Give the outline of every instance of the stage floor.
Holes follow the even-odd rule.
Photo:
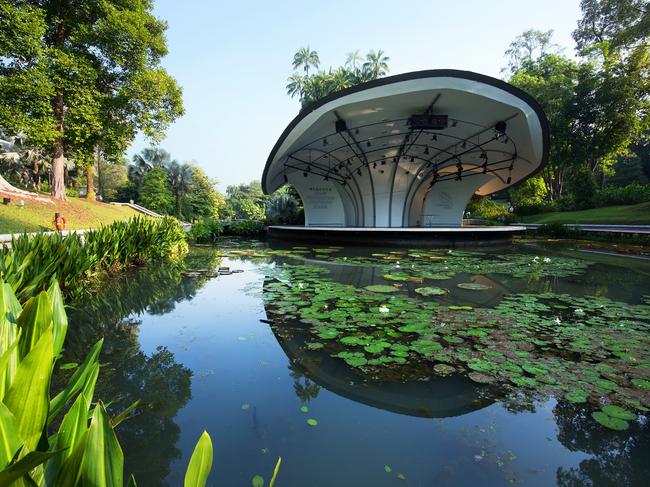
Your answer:
[[[289,241],[301,241],[325,244],[342,243],[350,245],[379,246],[410,246],[414,245],[423,246],[475,246],[505,244],[512,242],[512,235],[527,230],[522,226],[478,226],[456,227],[341,227],[305,226],[269,226],[268,231],[268,237]]]

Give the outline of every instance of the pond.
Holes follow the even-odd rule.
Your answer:
[[[646,417],[650,402],[650,261],[581,251],[565,246],[518,245],[492,250],[396,249],[281,247],[250,241],[229,241],[218,247],[194,247],[183,264],[146,267],[105,282],[97,295],[73,307],[64,362],[79,360],[99,337],[106,337],[96,397],[113,401],[115,410],[141,398],[140,413],[117,428],[125,456],[125,471],[136,475],[139,486],[180,485],[196,439],[205,428],[213,438],[215,457],[209,485],[251,485],[252,476],[262,475],[268,482],[278,457],[283,459],[276,486],[462,486],[515,484],[529,486],[650,485],[650,429]]]

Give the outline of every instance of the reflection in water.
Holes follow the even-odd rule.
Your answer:
[[[220,439],[212,481],[216,485],[250,485],[250,477],[273,468],[275,454],[284,456],[278,484],[287,487],[308,485],[373,486],[410,485],[494,485],[508,481],[522,485],[576,487],[580,486],[647,485],[650,478],[650,429],[643,419],[631,422],[629,431],[607,431],[591,418],[592,409],[546,398],[537,403],[510,396],[494,404],[498,391],[469,381],[464,375],[431,376],[426,380],[408,380],[399,373],[374,379],[321,350],[308,348],[311,339],[306,324],[296,321],[259,328],[265,305],[259,296],[245,296],[242,287],[264,287],[254,268],[269,276],[268,269],[300,261],[266,257],[228,259],[223,265],[246,268],[245,272],[211,281],[202,271],[195,277],[187,276],[186,270],[208,271],[221,264],[218,251],[208,248],[195,248],[182,266],[153,266],[107,280],[96,293],[70,312],[71,327],[77,332],[68,334],[66,361],[78,362],[97,339],[105,337],[97,399],[114,400],[114,412],[140,398],[146,404],[136,416],[121,424],[117,431],[125,453],[126,473],[135,473],[140,486],[179,485],[197,433],[205,428]],[[633,304],[649,293],[647,268],[619,268],[616,261],[596,263],[578,276],[531,279],[489,274],[458,274],[435,285],[451,289],[448,295],[432,298],[444,305],[471,305],[477,308],[495,307],[509,294],[551,291],[578,296],[599,295]],[[328,268],[327,278],[358,287],[385,282],[378,267],[327,262],[315,256],[308,261]],[[456,287],[465,281],[488,285],[489,290],[477,292]],[[401,289],[414,299],[423,299],[414,290],[421,284],[406,282]],[[182,330],[190,316],[195,326],[186,336]],[[317,428],[305,425],[307,417],[319,419]],[[396,478],[396,472],[405,472],[406,482]],[[166,319],[146,319],[151,315],[168,315]],[[300,405],[308,405],[309,415],[300,412]],[[192,306],[176,306],[189,299]],[[364,252],[345,249],[342,254]],[[390,463],[392,475],[383,470]]]
[[[607,486],[638,486],[647,485],[650,478],[650,463],[648,462],[650,450],[650,429],[647,424],[632,423],[630,430],[622,432],[617,432],[600,427],[591,417],[591,412],[586,408],[562,402],[555,407],[554,412],[558,429],[558,439],[568,450],[589,453],[591,457],[581,462],[578,468],[567,469],[560,466],[557,471],[557,484],[562,487]]]
[[[191,253],[183,263],[159,263],[118,275],[101,283],[100,291],[84,297],[82,305],[70,307],[69,320],[76,333],[69,333],[65,347],[65,361],[80,362],[93,344],[103,336],[104,342],[101,357],[102,366],[94,397],[111,403],[109,409],[114,414],[139,399],[142,405],[135,415],[118,427],[117,434],[124,451],[126,475],[135,474],[140,486],[160,486],[169,474],[171,461],[181,457],[181,452],[176,446],[180,436],[180,430],[173,420],[178,411],[190,400],[192,371],[176,361],[173,354],[164,346],[159,346],[149,356],[143,352],[138,339],[139,314],[165,314],[171,312],[179,301],[192,299],[208,279],[204,277],[187,277],[183,275],[186,269],[215,269],[220,261],[215,249],[203,249]]]

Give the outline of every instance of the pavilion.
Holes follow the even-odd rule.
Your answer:
[[[286,128],[270,153],[262,177],[262,188],[267,195],[288,182],[295,187],[304,202],[305,227],[272,227],[271,232],[295,235],[299,232],[336,234],[388,236],[405,231],[418,236],[470,232],[473,236],[482,229],[463,227],[463,215],[471,195],[489,195],[522,181],[540,171],[547,162],[549,146],[548,124],[540,105],[525,92],[501,80],[472,72],[453,70],[430,70],[407,73],[379,79],[334,93],[303,109]],[[498,229],[490,227],[484,231],[493,238]],[[510,234],[514,227],[500,227],[502,233]]]

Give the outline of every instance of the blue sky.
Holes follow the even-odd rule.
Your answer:
[[[436,1],[331,0],[327,2],[273,1],[156,0],[155,14],[169,23],[167,35],[169,54],[162,63],[183,87],[186,114],[171,126],[160,145],[180,161],[196,161],[212,177],[218,179],[221,192],[229,185],[259,179],[269,152],[285,127],[298,112],[298,100],[287,97],[285,87],[293,54],[299,47],[308,45],[319,52],[322,67],[343,65],[347,53],[358,48],[364,54],[371,49],[383,49],[390,58],[390,74],[426,69],[450,68],[470,70],[497,77],[504,62],[504,52],[515,37],[528,28],[555,31],[554,41],[567,49],[565,54],[573,54],[572,32],[580,15],[579,0],[500,0],[491,2],[474,0]],[[129,150],[129,157],[149,144],[140,137]]]

